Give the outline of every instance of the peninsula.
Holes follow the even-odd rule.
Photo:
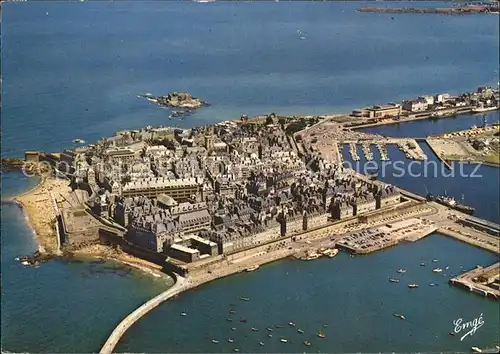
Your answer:
[[[432,233],[437,232],[497,253],[500,248],[500,226],[454,209],[362,174],[344,166],[339,150],[345,142],[352,147],[361,142],[368,160],[370,156],[369,144],[378,144],[382,157],[389,159],[385,144],[397,144],[409,159],[423,160],[427,158],[414,139],[398,139],[358,132],[354,129],[362,125],[427,118],[440,119],[448,115],[435,112],[485,110],[498,109],[498,90],[482,87],[475,93],[455,97],[440,94],[402,103],[357,110],[351,114],[316,117],[287,117],[274,114],[223,122],[199,128],[146,127],[138,130],[123,131],[94,143],[58,153],[27,152],[25,158],[31,164],[48,164],[53,167],[37,188],[15,199],[24,207],[42,246],[41,252],[53,253],[98,252],[103,257],[103,249],[110,250],[110,255],[130,264],[172,274],[178,280],[175,286],[139,308],[119,325],[103,347],[102,352],[112,352],[121,335],[139,318],[168,298],[207,282],[238,272],[255,270],[262,264],[291,256],[304,259],[315,259],[323,255],[334,257],[336,248],[359,254],[366,254],[404,242],[414,242]]]

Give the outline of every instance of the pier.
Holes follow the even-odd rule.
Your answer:
[[[176,282],[173,286],[164,292],[153,298],[142,305],[130,314],[118,324],[105,343],[100,351],[101,354],[108,354],[112,353],[119,340],[130,327],[142,317],[162,303],[188,289],[190,286],[189,282],[185,279],[177,275],[174,275]]]
[[[359,161],[360,159],[359,155],[357,153],[357,148],[356,143],[349,143],[350,148],[350,152],[352,160],[355,161]]]
[[[496,299],[500,299],[500,263],[496,263],[485,268],[479,266],[450,280],[451,284],[460,286],[469,290],[470,291],[486,297],[491,297]]]
[[[366,142],[362,144],[362,149],[366,160],[369,161],[373,160],[373,154],[371,151],[370,147],[370,143],[366,143]]]
[[[380,160],[383,161],[388,161],[389,159],[388,153],[387,151],[387,147],[385,143],[377,143],[376,146],[379,151],[380,155]]]

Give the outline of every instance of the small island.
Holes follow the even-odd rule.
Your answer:
[[[194,97],[189,93],[182,93],[172,92],[162,96],[155,97],[148,94],[138,96],[141,97],[146,98],[149,100],[164,106],[175,108],[179,108],[196,109],[204,106],[208,106],[208,103],[198,98]]]

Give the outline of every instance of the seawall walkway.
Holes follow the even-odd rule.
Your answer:
[[[108,353],[112,353],[119,340],[130,327],[137,321],[153,309],[170,298],[179,294],[191,287],[189,282],[184,278],[174,274],[176,283],[172,287],[143,304],[121,321],[111,334],[106,342],[103,346],[100,351],[101,354]]]

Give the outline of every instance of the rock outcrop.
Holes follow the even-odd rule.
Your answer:
[[[194,97],[188,93],[180,93],[174,92],[163,96],[156,97],[155,99],[157,103],[165,106],[179,108],[197,108],[208,105],[208,103],[200,99]]]

